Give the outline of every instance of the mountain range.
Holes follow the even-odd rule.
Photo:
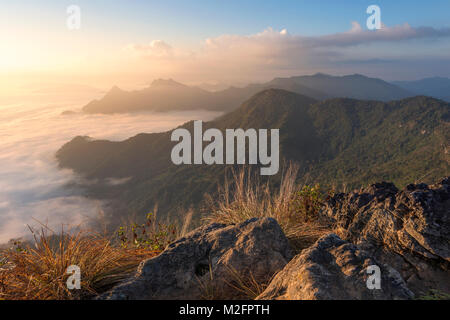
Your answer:
[[[450,103],[450,79],[443,77],[432,77],[414,81],[396,81],[392,83],[418,95],[423,95],[430,96],[444,100]]]
[[[280,128],[280,161],[295,161],[300,165],[299,180],[305,183],[320,183],[327,188],[335,187],[339,189],[359,187],[382,180],[392,181],[400,187],[418,180],[424,181],[436,179],[450,173],[450,104],[438,99],[420,96],[387,102],[346,98],[334,98],[321,101],[289,91],[278,89],[266,89],[254,95],[238,108],[214,120],[203,124],[203,128],[217,128],[221,130],[228,128]],[[156,203],[164,214],[176,216],[178,208],[199,207],[205,193],[213,194],[226,175],[227,165],[173,165],[170,158],[172,148],[176,143],[170,140],[171,131],[159,133],[140,134],[120,142],[93,140],[88,137],[77,137],[63,146],[56,154],[60,167],[72,169],[90,182],[83,186],[90,197],[113,200],[113,206],[117,214],[124,215],[132,213],[141,215],[151,210]],[[111,178],[122,179],[124,183],[111,185],[106,182]],[[192,121],[180,126],[193,132]],[[274,184],[280,176],[272,177]]]
[[[184,85],[171,79],[167,80],[162,79],[156,80],[147,88],[136,91],[125,91],[114,86],[102,99],[92,101],[82,108],[85,113],[125,113],[139,111],[168,111],[201,109],[227,112],[238,108],[243,102],[262,90],[273,88],[286,90],[321,100],[339,97],[359,99],[389,101],[414,96],[415,94],[403,88],[380,79],[372,78],[357,74],[344,76],[333,76],[319,73],[311,76],[299,76],[287,78],[276,78],[266,83],[252,84],[241,88],[233,87],[223,90],[212,92],[196,87]]]

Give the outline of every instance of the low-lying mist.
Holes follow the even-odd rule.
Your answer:
[[[20,103],[0,107],[0,244],[6,242],[12,238],[24,237],[30,234],[26,225],[39,226],[39,222],[57,230],[63,226],[77,226],[98,215],[102,208],[102,202],[84,197],[81,191],[64,186],[75,177],[71,171],[58,169],[54,153],[66,142],[78,135],[86,135],[96,139],[121,140],[143,132],[158,132],[167,130],[192,119],[210,120],[220,114],[213,112],[198,111],[163,113],[149,113],[110,115],[88,115],[80,113],[61,115],[63,111],[81,108],[80,101],[69,101],[57,98],[53,103],[32,102]],[[110,183],[120,183],[120,181],[114,181]]]

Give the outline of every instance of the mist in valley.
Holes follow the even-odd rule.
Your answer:
[[[66,229],[87,223],[91,218],[99,215],[104,204],[100,201],[86,198],[82,191],[68,185],[75,177],[72,171],[59,169],[55,157],[55,152],[64,144],[76,136],[89,136],[95,139],[122,140],[143,132],[149,133],[165,131],[193,119],[210,120],[220,114],[216,112],[196,111],[188,111],[165,113],[140,113],[113,115],[90,115],[79,112],[83,104],[93,98],[92,90],[83,95],[79,92],[73,97],[46,92],[34,96],[10,99],[5,103],[0,104],[0,188],[0,243],[4,243],[13,238],[25,237],[30,235],[27,225],[38,227],[42,223],[55,230],[60,230],[62,226]],[[62,112],[73,109],[75,113],[63,116]],[[110,183],[121,183],[119,180]]]

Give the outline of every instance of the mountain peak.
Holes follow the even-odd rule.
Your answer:
[[[309,105],[317,101],[312,98],[286,90],[273,88],[269,88],[259,92],[246,101],[238,110],[244,113],[247,113],[252,110],[262,109],[261,108],[275,112],[278,112],[286,106],[303,105]]]
[[[114,85],[106,94],[106,96],[115,96],[123,93],[125,91],[121,89],[118,86]]]
[[[354,73],[356,74],[349,75],[346,77],[361,78],[366,78],[364,79],[370,78],[366,76],[358,73]]]
[[[276,88],[267,88],[255,94],[253,97],[259,97],[263,96],[270,97],[274,97],[290,95],[298,95],[295,93],[284,89]]]
[[[184,87],[186,86],[182,84],[173,80],[174,79],[163,79],[159,78],[161,79],[157,79],[152,82],[151,87]]]
[[[121,91],[123,90],[121,89],[116,85],[114,85],[110,90],[110,92],[114,92]]]
[[[313,73],[312,77],[325,77],[323,78],[328,77],[326,78],[332,77],[331,75],[319,72],[314,74]]]

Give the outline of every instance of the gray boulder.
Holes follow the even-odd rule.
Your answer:
[[[396,270],[389,266],[378,262],[366,252],[351,243],[344,241],[334,234],[329,234],[319,239],[313,246],[304,250],[286,265],[284,269],[277,274],[267,288],[257,299],[262,300],[323,300],[372,299],[411,299],[414,295],[407,287],[401,276]],[[374,272],[367,267],[377,265],[380,269],[381,288],[368,287],[367,282],[373,283],[369,277]]]
[[[272,276],[284,267],[292,257],[291,251],[287,240],[276,220],[269,218],[251,219],[240,224],[227,226],[215,223],[199,228],[168,246],[168,248],[158,256],[142,262],[135,276],[129,281],[119,285],[106,294],[102,295],[99,299],[203,299],[207,298],[224,299],[233,299],[244,298],[235,283],[239,282],[240,277],[247,279],[251,278],[260,283],[268,283]]]
[[[378,183],[357,192],[336,195],[327,201],[324,211],[325,215],[332,219],[342,238],[356,244],[367,251],[379,260],[392,266],[399,271],[410,289],[414,291],[417,295],[426,294],[432,289],[450,293],[450,176],[437,184],[429,186],[423,183],[408,185],[404,190],[400,191],[391,183]]]

